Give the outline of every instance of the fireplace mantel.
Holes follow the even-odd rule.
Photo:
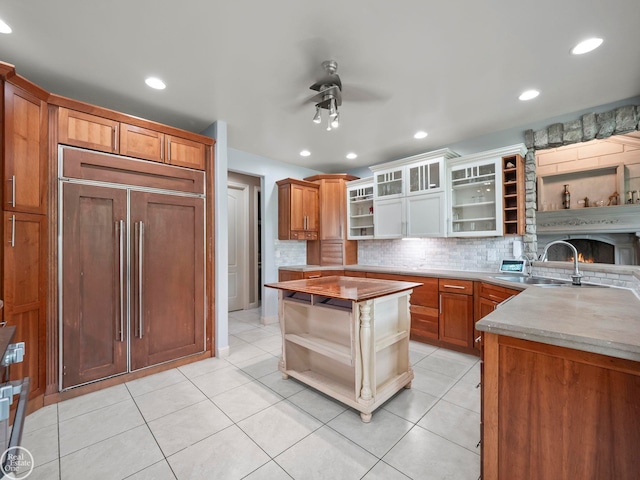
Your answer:
[[[583,234],[592,233],[635,233],[640,235],[640,204],[627,205],[560,210],[536,212],[537,234],[569,233],[574,234],[579,233]]]

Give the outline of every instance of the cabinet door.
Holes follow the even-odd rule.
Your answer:
[[[441,237],[445,236],[445,227],[444,192],[409,197],[406,199],[407,209],[407,236],[412,237]]]
[[[440,321],[439,325],[441,341],[465,347],[472,347],[473,321],[473,296],[447,293],[440,293]]]
[[[304,206],[305,197],[308,195],[308,191],[304,186],[293,184],[291,186],[290,224],[292,231],[299,230],[305,230],[306,224],[306,214]]]
[[[125,190],[89,185],[63,184],[62,245],[63,276],[62,285],[62,360],[63,366],[62,387],[66,388],[127,372],[127,337],[126,248],[127,194]]]
[[[60,107],[59,111],[58,124],[58,143],[73,145],[95,150],[111,153],[118,153],[119,126],[119,122],[101,117]]]
[[[131,303],[131,370],[137,369],[204,351],[205,347],[204,314],[204,199],[142,192],[131,192],[130,197],[132,294]]]
[[[405,224],[404,217],[404,206],[405,199],[400,198],[383,201],[376,201],[374,204],[374,235],[376,239],[393,238],[401,238],[404,233]]]
[[[164,134],[153,130],[126,124],[121,124],[120,131],[120,153],[123,155],[159,162],[164,162]]]
[[[202,170],[205,170],[205,146],[200,143],[169,135],[166,135],[166,163],[173,165],[180,166]]]
[[[320,206],[319,210],[321,227],[320,230],[320,240],[342,240],[345,238],[346,202],[344,181],[340,179],[324,179],[321,185]]]
[[[6,210],[44,214],[46,213],[47,180],[47,112],[46,103],[36,97],[9,83],[5,83],[4,150],[4,180],[5,200],[2,207]]]
[[[31,378],[30,399],[44,393],[45,385],[45,373],[46,271],[46,216],[20,213],[4,212],[4,228],[5,236],[4,249],[3,294],[5,319],[8,325],[15,325],[17,329],[14,342],[25,342],[25,357],[24,362],[11,366],[11,379],[17,379],[27,375]]]
[[[318,189],[306,187],[303,187],[303,206],[304,214],[306,217],[306,226],[305,230],[310,231],[317,232],[319,228],[319,196]]]

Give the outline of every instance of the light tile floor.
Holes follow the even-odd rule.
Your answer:
[[[479,358],[414,342],[410,342],[410,358],[416,374],[411,389],[404,389],[374,412],[371,423],[362,423],[357,412],[292,379],[283,380],[277,368],[281,345],[279,325],[260,326],[258,309],[229,313],[231,355],[225,359],[212,358],[42,408],[26,418],[23,445],[33,454],[36,467],[28,480],[83,479],[179,479],[265,480],[294,479],[368,480],[425,479],[477,480],[479,473],[479,423],[480,419]]]

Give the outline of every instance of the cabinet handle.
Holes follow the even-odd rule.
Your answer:
[[[169,137],[167,140],[167,162],[170,163],[171,161],[171,141]]]
[[[113,150],[114,152],[118,152],[119,148],[118,143],[118,127],[116,124],[113,128],[113,140],[114,138],[113,145],[114,145]]]
[[[16,214],[12,215],[11,226],[11,239],[8,243],[12,246],[10,247],[15,247],[15,215]]]
[[[164,139],[161,139],[160,146],[160,160],[164,160]]]
[[[474,343],[478,343],[482,340],[482,336],[478,336],[474,341],[476,342]]]
[[[14,209],[16,205],[16,192],[15,175],[12,175],[11,179],[6,180],[12,183],[12,194],[11,201],[8,202]]]
[[[442,295],[439,295],[439,313],[441,316],[442,312]]]
[[[120,219],[118,223],[119,229],[119,269],[120,291],[120,333],[119,337],[121,342],[125,341],[123,333],[124,327],[124,298],[123,300],[124,292],[124,225],[124,221]]]
[[[139,241],[138,248],[139,252],[138,261],[138,302],[139,310],[138,314],[139,326],[139,338],[142,339],[143,337],[143,328],[144,324],[143,317],[143,253],[144,231],[144,225],[141,220],[139,223]]]
[[[446,284],[442,286],[445,288],[460,289],[465,289],[465,287],[464,286],[454,285],[450,285]]]

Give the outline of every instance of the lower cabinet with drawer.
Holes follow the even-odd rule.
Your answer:
[[[439,296],[439,337],[443,345],[471,353],[475,353],[473,346],[473,312],[473,281],[469,280],[447,279],[440,278],[438,282]]]

